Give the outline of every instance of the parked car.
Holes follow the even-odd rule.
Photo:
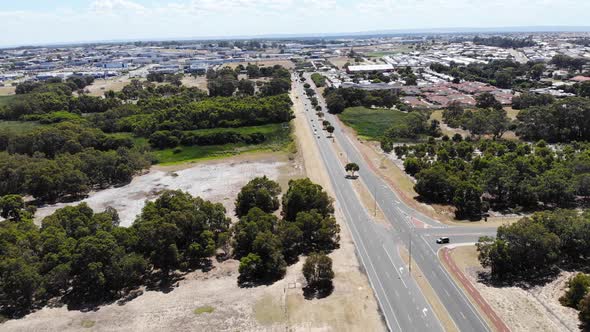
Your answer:
[[[438,244],[443,244],[450,243],[450,241],[449,237],[441,237],[436,240],[437,245]]]

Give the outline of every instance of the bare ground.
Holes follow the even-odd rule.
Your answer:
[[[91,193],[88,198],[81,201],[48,205],[38,209],[34,219],[39,223],[46,216],[65,206],[76,205],[83,201],[98,212],[109,206],[114,208],[118,211],[122,226],[130,226],[143,207],[146,200],[154,200],[164,189],[181,190],[186,191],[195,196],[223,204],[228,212],[233,216],[234,200],[239,190],[252,178],[265,175],[274,180],[282,179],[282,183],[286,185],[286,178],[294,177],[302,173],[302,165],[295,161],[289,161],[285,156],[269,154],[254,154],[196,164],[185,164],[181,166],[164,167],[160,166],[153,167],[147,174],[135,177],[130,184],[120,187],[115,187],[100,191]]]
[[[105,79],[96,79],[95,82],[84,89],[89,91],[88,94],[92,96],[103,96],[106,91],[111,90],[117,92],[122,90],[124,86],[128,85],[131,81],[127,75],[124,76]]]
[[[515,286],[505,287],[496,287],[483,283],[478,276],[483,269],[479,263],[475,246],[461,246],[453,249],[451,254],[459,268],[463,270],[472,283],[485,299],[508,326],[514,331],[579,331],[578,325],[577,310],[568,307],[562,306],[559,300],[567,288],[566,283],[575,272],[563,272],[554,280],[542,286],[537,286],[527,289]]]

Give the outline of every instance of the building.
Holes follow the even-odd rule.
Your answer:
[[[347,70],[349,73],[364,72],[371,72],[375,71],[386,72],[393,71],[394,69],[393,65],[389,64],[376,64],[374,65],[362,65],[348,66]]]

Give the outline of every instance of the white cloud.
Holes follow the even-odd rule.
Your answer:
[[[142,5],[132,1],[124,0],[95,0],[90,6],[90,11],[100,14],[116,14],[124,12],[143,13],[146,11],[146,7]]]

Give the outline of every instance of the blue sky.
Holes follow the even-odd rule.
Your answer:
[[[483,27],[557,25],[579,26],[588,25],[587,15],[590,11],[590,0],[365,0],[359,1],[347,0],[157,0],[0,0],[0,46],[105,40],[185,38],[196,37],[275,34],[352,32],[391,29],[438,28],[453,27]]]

